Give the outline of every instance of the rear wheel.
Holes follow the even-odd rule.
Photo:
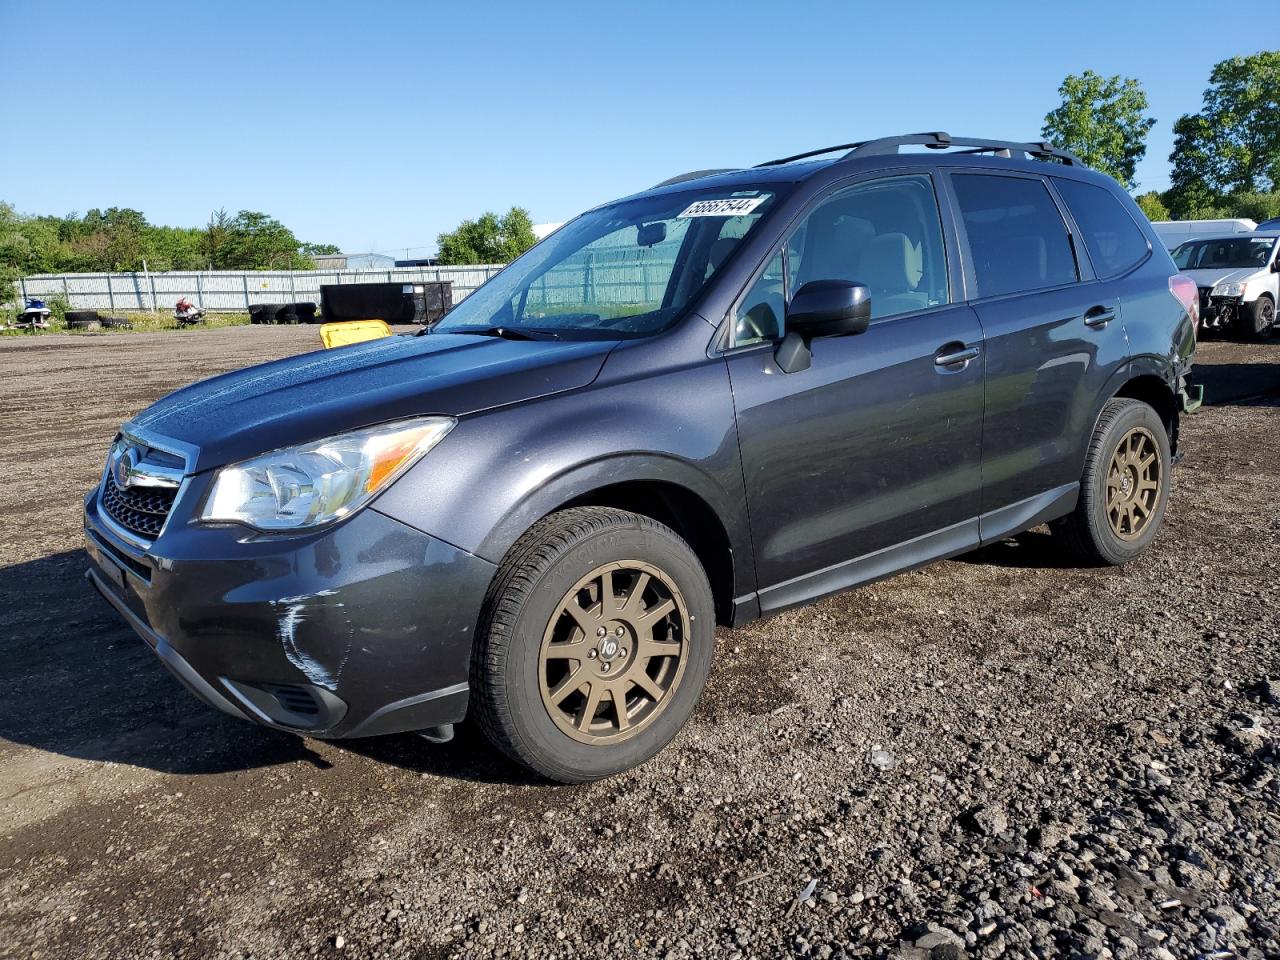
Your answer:
[[[707,577],[690,547],[671,529],[647,517],[607,508],[576,508],[554,514],[535,525],[510,551],[491,586],[472,663],[472,708],[488,738],[511,758],[548,778],[563,782],[586,782],[617,773],[648,760],[671,741],[690,716],[708,674],[714,647],[714,607]]]
[[[1156,536],[1164,516],[1169,490],[1170,449],[1165,425],[1152,407],[1135,399],[1115,398],[1106,404],[1097,422],[1086,458],[1078,503],[1073,513],[1054,524],[1053,529],[1070,553],[1082,562],[1095,565],[1116,565],[1128,562],[1145,550]]]

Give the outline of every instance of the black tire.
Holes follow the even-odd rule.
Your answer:
[[[84,328],[80,325],[99,322],[99,313],[95,310],[78,310],[76,311],[67,311],[65,315],[65,320],[68,327],[77,328]]]
[[[1152,407],[1138,400],[1117,397],[1107,403],[1097,421],[1087,453],[1077,506],[1071,514],[1053,524],[1051,528],[1069,554],[1085,565],[1119,565],[1129,562],[1145,551],[1158,534],[1166,510],[1170,487],[1172,458],[1165,425]],[[1121,443],[1136,432],[1150,438],[1155,448],[1158,483],[1153,502],[1141,527],[1124,535],[1115,530],[1108,506],[1108,477]]]
[[[1263,293],[1253,303],[1242,306],[1240,315],[1245,334],[1253,340],[1264,340],[1270,338],[1274,332],[1276,316],[1276,305],[1269,295]]]
[[[98,320],[68,319],[66,321],[66,329],[77,330],[97,330],[101,329],[102,325]]]
[[[509,551],[491,583],[480,622],[471,665],[471,712],[491,742],[515,761],[549,779],[565,783],[591,782],[637,766],[663,749],[686,723],[704,686],[714,652],[715,608],[707,576],[693,551],[674,531],[650,518],[610,508],[583,507],[565,510],[538,521]],[[561,610],[565,595],[600,566],[629,561],[651,566],[676,587],[687,611],[682,670],[659,711],[655,702],[652,717],[619,742],[581,743],[558,726],[545,702],[540,652]],[[593,657],[597,669],[605,662]]]
[[[132,329],[132,322],[125,318],[106,316],[100,316],[100,320],[102,327],[110,329]]]
[[[298,314],[288,309],[282,309],[276,316],[276,321],[278,324],[297,325],[299,322]]]

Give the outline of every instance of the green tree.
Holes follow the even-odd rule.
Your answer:
[[[337,245],[325,243],[315,243],[305,242],[301,244],[301,252],[307,256],[330,255],[341,254],[341,249]]]
[[[1223,206],[1226,197],[1280,187],[1280,51],[1264,51],[1253,55],[1231,58],[1214,65],[1200,112],[1183,116],[1174,124],[1175,144],[1170,159],[1173,165],[1168,201],[1177,217],[1201,216],[1206,209]]]
[[[1172,218],[1158,191],[1150,191],[1136,197],[1135,199],[1139,207],[1150,221],[1165,221]]]
[[[277,220],[261,212],[242,210],[230,221],[220,266],[224,269],[255,269],[262,270],[304,268],[311,262],[299,252],[300,243],[291,231]]]
[[[1117,75],[1106,79],[1089,69],[1081,75],[1067,75],[1059,89],[1062,103],[1045,116],[1042,133],[1045,138],[1079,156],[1088,165],[1113,177],[1129,188],[1133,188],[1136,163],[1146,154],[1146,138],[1156,120],[1143,115],[1149,106],[1146,95],[1138,80]]]
[[[513,207],[502,218],[491,212],[486,212],[476,220],[464,220],[454,231],[440,234],[438,238],[440,264],[459,265],[508,263],[526,251],[537,242],[528,211],[520,207]]]

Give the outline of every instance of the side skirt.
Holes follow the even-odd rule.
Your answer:
[[[764,588],[756,593],[735,599],[734,626],[740,626],[756,618],[773,614],[966,552],[988,543],[1005,538],[1070,513],[1075,507],[1079,494],[1079,482],[1074,482],[902,543]]]

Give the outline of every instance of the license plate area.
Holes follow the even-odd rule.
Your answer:
[[[119,591],[123,593],[126,587],[126,577],[125,570],[96,546],[90,538],[87,542],[87,550],[96,567],[99,574]]]
[[[119,555],[99,538],[94,531],[86,527],[85,532],[85,540],[86,550],[105,580],[119,590],[122,594],[126,592],[129,573],[144,585],[150,585],[150,569],[148,565],[128,557]]]

